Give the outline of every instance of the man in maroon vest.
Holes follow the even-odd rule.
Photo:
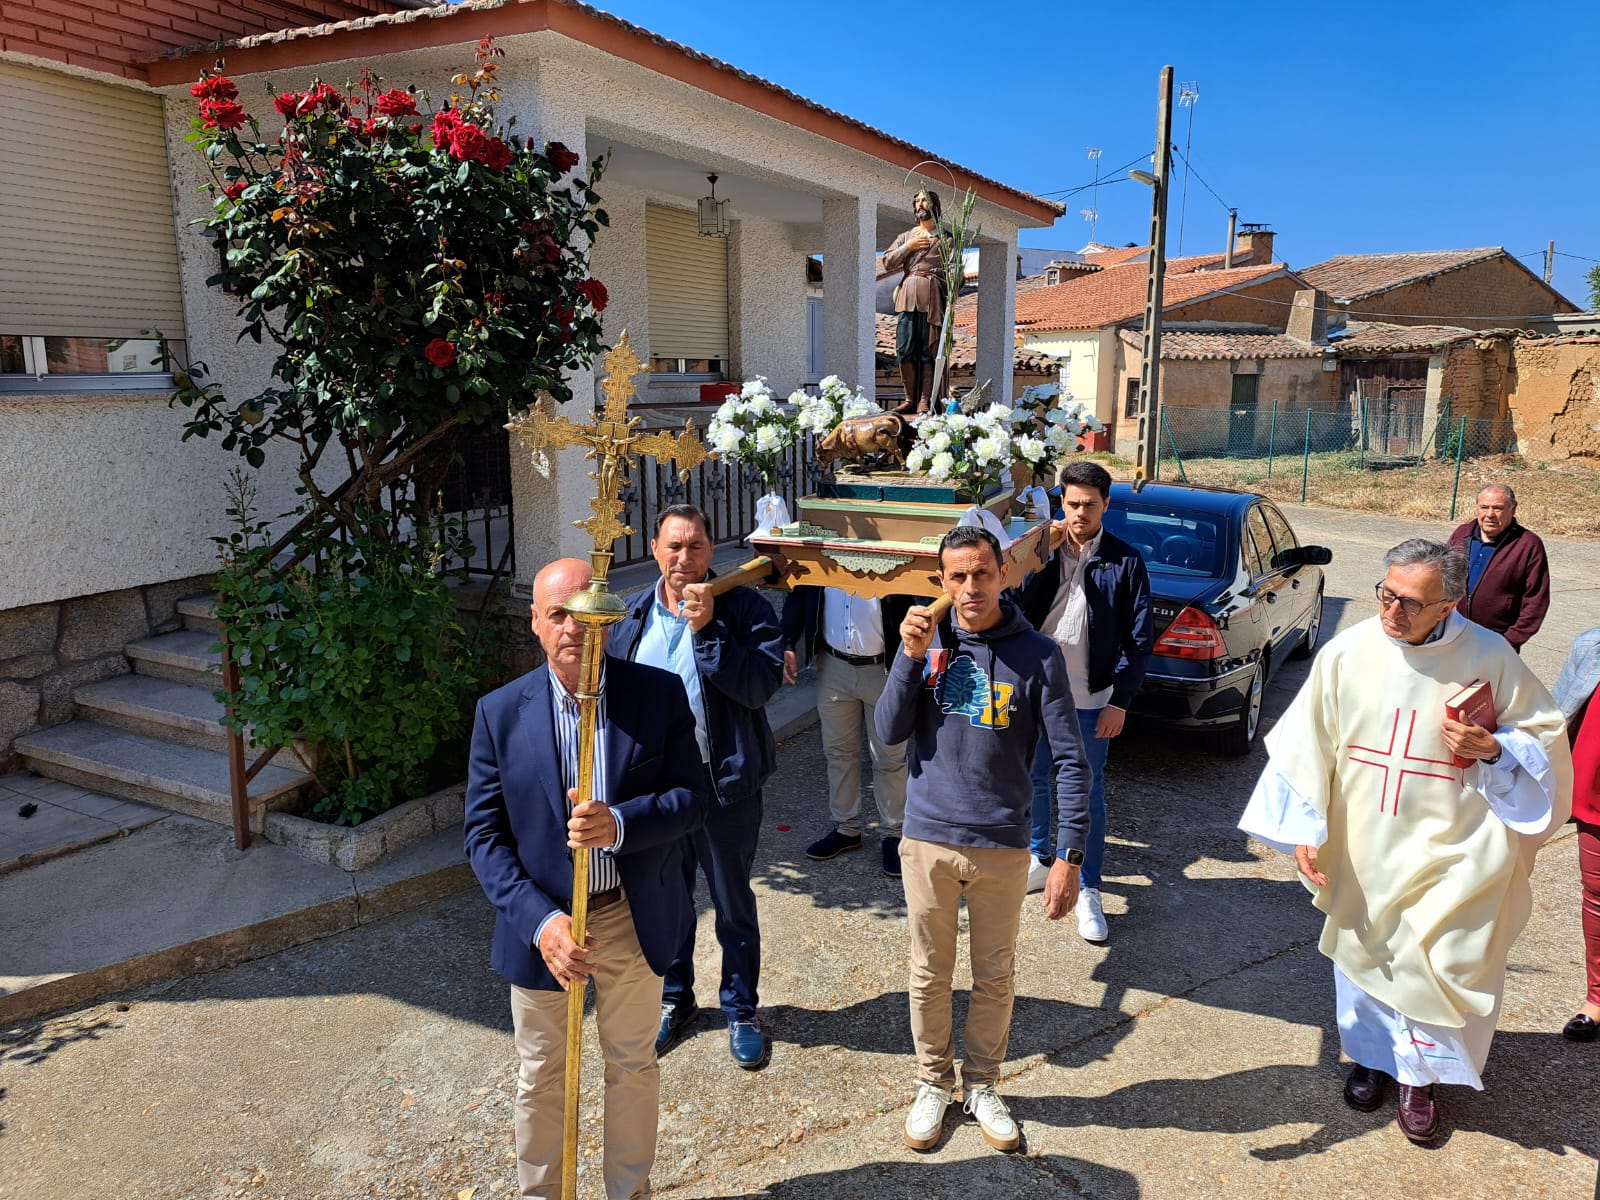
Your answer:
[[[1450,537],[1450,545],[1466,553],[1469,564],[1467,595],[1458,607],[1464,617],[1503,635],[1517,652],[1539,629],[1548,609],[1550,593],[1549,568],[1541,539],[1515,521],[1516,501],[1512,488],[1499,482],[1486,485],[1478,492],[1476,518],[1459,526]]]

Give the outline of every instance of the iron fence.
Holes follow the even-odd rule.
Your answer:
[[[1477,459],[1518,452],[1511,418],[1478,418],[1453,415],[1448,398],[1432,410],[1417,396],[1385,396],[1337,406],[1163,406],[1157,475],[1164,479],[1253,488],[1287,500],[1333,500],[1364,489],[1401,490],[1395,509],[1412,515],[1456,517],[1460,507],[1463,467]]]

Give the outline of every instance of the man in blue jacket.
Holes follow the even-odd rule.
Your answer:
[[[1080,935],[1090,942],[1102,942],[1109,936],[1100,893],[1107,823],[1103,774],[1110,741],[1122,731],[1127,708],[1143,683],[1154,640],[1148,573],[1139,552],[1103,526],[1112,481],[1106,469],[1093,462],[1074,461],[1060,472],[1063,518],[1054,526],[1061,543],[1052,558],[1022,589],[1019,603],[1031,624],[1062,646],[1075,701],[1082,740],[1094,778],[1089,796],[1089,827],[1076,910]],[[1029,892],[1042,890],[1055,855],[1051,817],[1051,761],[1047,747],[1041,744],[1032,773],[1033,809]]]
[[[993,535],[981,529],[960,526],[942,538],[939,554],[941,584],[954,599],[953,617],[935,626],[926,607],[912,607],[901,626],[902,645],[875,713],[881,738],[890,743],[909,741],[910,769],[901,850],[910,943],[910,1012],[918,1069],[918,1091],[905,1123],[904,1140],[914,1150],[935,1148],[956,1080],[951,995],[961,900],[967,905],[973,983],[964,1034],[966,1053],[961,1072],[966,1112],[974,1116],[986,1141],[1003,1151],[1017,1148],[1021,1133],[994,1087],[1007,1049],[1013,1004],[1015,945],[1029,868],[1030,809],[1028,775],[1040,736],[1048,736],[1060,795],[1059,850],[1043,895],[1046,916],[1058,920],[1075,902],[1087,823],[1088,774],[1061,650],[1033,629],[1009,599],[1004,599],[1001,549]]]
[[[731,1057],[740,1068],[759,1069],[770,1059],[770,1041],[757,1023],[760,940],[756,901],[750,882],[763,811],[761,787],[775,768],[777,749],[763,709],[783,682],[783,640],[774,608],[754,589],[741,586],[716,598],[709,594],[708,578],[713,547],[705,517],[691,505],[674,505],[661,511],[651,548],[662,575],[656,585],[635,597],[610,637],[615,652],[632,660],[672,671],[684,682],[694,720],[694,742],[703,765],[709,801],[704,824],[685,847],[684,880],[692,895],[697,864],[707,877],[722,954],[720,1002],[728,1024]],[[688,1031],[697,1014],[694,993],[694,930],[692,926],[665,976],[657,1041],[657,1054],[665,1053]]]
[[[589,566],[568,558],[547,565],[535,580],[532,625],[548,663],[485,697],[478,705],[472,737],[464,828],[465,854],[496,912],[490,963],[509,981],[519,1074],[514,1117],[520,1195],[557,1198],[562,1174],[567,988],[594,980],[597,1023],[605,1065],[603,1178],[610,1197],[648,1196],[658,1122],[659,1076],[654,1049],[661,976],[694,921],[692,898],[682,883],[681,841],[701,820],[703,776],[693,745],[693,720],[679,680],[663,672],[608,658],[603,666],[591,801],[578,805],[578,704],[583,631],[565,607],[590,580]],[[573,852],[590,854],[588,935],[582,947],[571,936]]]

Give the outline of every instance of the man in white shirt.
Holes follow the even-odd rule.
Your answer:
[[[1076,909],[1080,935],[1090,942],[1102,942],[1109,936],[1100,892],[1107,824],[1103,773],[1111,740],[1122,732],[1126,710],[1142,683],[1153,645],[1149,578],[1139,552],[1103,526],[1112,480],[1104,468],[1093,462],[1071,462],[1060,472],[1062,515],[1051,535],[1061,539],[1053,558],[1021,589],[1021,609],[1035,627],[1056,641],[1063,650],[1085,750],[1094,777],[1089,799],[1090,819]],[[1041,740],[1031,777],[1034,791],[1029,892],[1043,891],[1054,858],[1050,750]]]
[[[863,724],[873,769],[873,789],[878,811],[882,871],[891,876],[901,876],[899,846],[906,791],[906,746],[885,744],[878,735],[873,714],[887,679],[887,665],[899,646],[899,625],[914,601],[908,597],[871,598],[855,596],[841,589],[804,586],[793,589],[785,602],[782,621],[785,646],[785,681],[793,683],[798,673],[800,648],[816,662],[818,719],[829,776],[831,829],[806,848],[808,858],[827,861],[863,845],[861,756]]]

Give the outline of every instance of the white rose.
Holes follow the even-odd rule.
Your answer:
[[[1009,423],[1013,418],[1013,409],[1007,406],[995,404],[983,415],[995,423]]]
[[[1072,441],[1072,435],[1061,426],[1051,426],[1045,433],[1044,442],[1053,452],[1059,452],[1065,449]]]
[[[1032,435],[1020,437],[1016,440],[1016,448],[1021,456],[1031,462],[1037,463],[1044,459],[1046,452],[1046,443],[1038,437]]]
[[[949,434],[940,431],[925,439],[930,452],[937,453],[949,450],[951,445],[951,438]]]
[[[742,435],[738,429],[730,425],[724,425],[710,431],[711,440],[714,448],[719,454],[726,456],[730,455],[740,447],[743,439]]]
[[[986,464],[991,463],[999,459],[1002,453],[1002,442],[994,436],[986,436],[978,439],[974,446],[974,451],[980,461]]]
[[[933,456],[928,474],[933,478],[942,480],[948,478],[954,470],[955,462],[953,455],[944,451]]]
[[[948,428],[953,432],[964,431],[971,423],[971,418],[960,412],[955,412],[947,415],[944,420]]]
[[[914,447],[907,456],[906,464],[909,471],[915,473],[923,471],[928,461],[928,454],[922,447]]]
[[[757,427],[755,437],[755,448],[758,453],[766,453],[781,448],[784,442],[780,429],[776,426],[771,424],[764,424]]]
[[[819,386],[825,392],[832,389],[845,386],[836,374],[831,374],[822,378]]]
[[[843,408],[843,418],[848,418],[869,415],[874,415],[881,411],[878,405],[873,401],[860,394],[855,394],[845,401]]]
[[[747,398],[768,394],[765,377],[758,376],[743,383],[741,391],[741,395]]]

